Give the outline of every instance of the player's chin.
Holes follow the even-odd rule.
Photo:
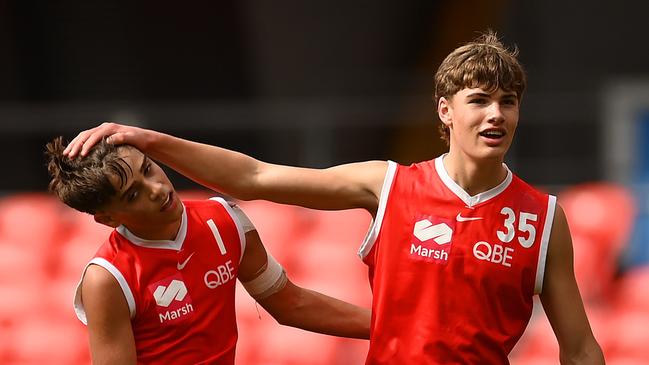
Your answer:
[[[480,150],[480,157],[486,159],[504,159],[505,155],[509,149],[509,144],[503,144],[495,146],[486,146]]]

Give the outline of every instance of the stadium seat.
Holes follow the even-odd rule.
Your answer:
[[[611,339],[610,350],[606,352],[614,357],[625,358],[643,359],[645,364],[649,363],[649,312],[645,311],[633,312],[624,311],[620,312],[611,312],[607,326],[607,331],[612,334]]]
[[[636,209],[632,193],[622,186],[608,183],[588,183],[570,187],[558,195],[559,202],[564,209],[573,238],[573,244],[575,255],[575,271],[584,300],[587,304],[591,302],[604,302],[609,294],[617,268],[617,264],[623,250],[628,242]]]
[[[316,365],[334,365],[336,342],[335,338],[307,332],[302,330],[278,325],[273,323],[266,323],[259,326],[260,333],[263,333],[263,341],[257,343],[257,354],[255,363],[261,364],[288,365],[301,365],[305,364]]]
[[[27,245],[23,245],[19,244],[14,241],[9,241],[4,239],[0,239],[0,286],[31,287],[41,284],[46,276],[45,269],[45,258],[42,253]]]
[[[73,223],[74,229],[71,231],[66,239],[62,239],[57,245],[58,249],[58,263],[56,280],[70,281],[75,282],[79,280],[82,270],[94,255],[100,246],[109,236],[113,229],[110,227],[95,222],[92,216],[84,213],[72,211],[70,219]]]
[[[52,196],[41,193],[24,193],[6,197],[0,200],[0,237],[19,244],[23,244],[38,248],[48,247],[61,231],[65,231],[67,227],[63,226],[61,220],[62,213],[68,209]]]
[[[649,266],[644,267],[638,267],[628,271],[623,274],[616,284],[616,289],[614,303],[616,311],[639,312],[649,313]]]
[[[250,201],[248,202],[237,202],[256,227],[263,242],[268,251],[290,272],[295,274],[298,268],[294,267],[294,261],[299,259],[297,256],[301,245],[300,241],[303,236],[306,229],[313,223],[306,209],[288,205],[276,204],[264,201]]]
[[[619,253],[628,240],[636,210],[635,202],[632,193],[626,188],[620,185],[600,182],[577,185],[567,189],[559,194],[559,201],[564,209],[570,225],[571,230],[575,230],[593,235],[597,239],[607,244],[612,253]]]
[[[34,313],[32,316],[25,318],[16,326],[12,337],[13,343],[13,350],[18,364],[32,365],[41,364],[80,364],[89,363],[87,339],[81,324],[72,323],[50,316],[46,313]]]

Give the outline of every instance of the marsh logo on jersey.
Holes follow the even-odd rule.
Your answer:
[[[186,286],[180,274],[176,274],[153,284],[148,287],[154,298],[157,305],[158,316],[161,324],[165,324],[173,322],[177,322],[187,318],[194,312],[191,299]]]
[[[419,261],[442,263],[447,263],[450,252],[454,225],[454,221],[430,216],[423,216],[415,220],[413,227],[413,236],[410,242],[409,252],[411,256]]]

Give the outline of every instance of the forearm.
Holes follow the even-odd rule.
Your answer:
[[[274,295],[258,302],[281,324],[314,332],[343,337],[369,339],[369,332],[371,312],[368,308],[364,308],[306,289],[300,288],[289,282],[286,288]]]
[[[240,153],[213,146],[182,139],[177,137],[153,131],[148,131],[140,147],[153,158],[161,162],[200,184],[239,199],[248,200],[261,198],[253,188],[253,184],[258,168],[261,162],[253,158]]]
[[[314,169],[276,165],[263,162],[241,153],[214,146],[199,143],[148,130],[143,148],[146,153],[184,175],[200,184],[238,199],[245,200],[262,199],[284,204],[297,205],[315,209],[336,210],[342,209],[363,208],[374,211],[378,203],[377,193],[366,186],[375,186],[375,190],[380,190],[387,165],[384,161],[378,162],[340,166],[328,169]],[[361,182],[366,179],[371,180],[372,184]]]

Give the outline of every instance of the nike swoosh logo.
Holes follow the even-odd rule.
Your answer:
[[[186,258],[184,262],[180,263],[177,264],[177,268],[178,270],[182,270],[187,264],[193,255],[194,253],[193,251],[192,254],[191,254]]]
[[[465,217],[461,216],[461,213],[457,213],[459,214],[455,217],[458,222],[462,222],[480,220],[484,218],[482,217]]]

